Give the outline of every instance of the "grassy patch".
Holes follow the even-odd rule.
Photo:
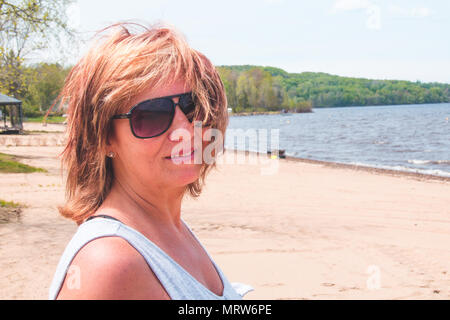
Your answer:
[[[20,207],[20,204],[18,203],[16,203],[12,201],[8,201],[2,200],[0,198],[0,207],[5,208],[16,208]]]
[[[0,199],[0,224],[5,223],[12,222],[13,220],[18,221],[20,220],[21,206],[20,204],[10,201],[5,201]]]
[[[49,123],[62,123],[66,121],[66,117],[58,116],[49,116],[46,122]],[[25,122],[43,122],[44,116],[39,116],[41,117],[32,117],[34,118],[29,117],[25,119]]]
[[[43,172],[47,172],[45,169],[34,167],[18,162],[14,156],[6,154],[0,153],[0,173],[22,173]]]

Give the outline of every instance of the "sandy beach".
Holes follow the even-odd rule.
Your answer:
[[[315,161],[280,159],[275,174],[262,174],[262,165],[253,163],[248,159],[242,164],[222,162],[208,177],[204,191],[198,200],[187,198],[182,207],[182,217],[191,227],[230,281],[249,284],[256,289],[246,295],[245,299],[450,299],[450,179],[332,164]],[[46,299],[50,283],[61,253],[77,228],[74,223],[59,216],[56,207],[64,201],[64,182],[60,169],[58,155],[62,150],[63,125],[26,124],[26,130],[52,132],[31,134],[22,137],[0,136],[0,152],[15,155],[24,163],[46,169],[47,173],[12,174],[0,173],[0,199],[26,204],[18,220],[0,224],[0,299]]]

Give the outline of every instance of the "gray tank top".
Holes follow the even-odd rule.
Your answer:
[[[117,220],[99,217],[85,222],[78,227],[77,231],[65,249],[57,267],[49,292],[49,300],[55,299],[58,295],[72,261],[80,249],[92,240],[104,237],[116,236],[124,239],[142,255],[172,300],[240,300],[244,294],[254,289],[252,287],[241,283],[230,283],[189,227],[184,223],[193,236],[200,244],[211,260],[218,273],[223,284],[223,292],[221,296],[215,294],[198,281],[154,243],[147,238],[142,234]]]

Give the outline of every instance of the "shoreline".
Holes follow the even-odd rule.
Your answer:
[[[353,108],[358,107],[362,108],[367,107],[387,107],[391,106],[398,107],[406,106],[423,105],[432,105],[449,104],[450,102],[436,102],[432,103],[420,103],[400,104],[389,104],[369,105],[358,105],[338,106],[332,106],[314,107],[311,109],[328,109],[333,108],[331,109],[342,108]]]
[[[353,170],[363,171],[373,173],[384,174],[392,176],[402,176],[412,178],[419,181],[428,180],[441,181],[450,182],[450,177],[447,177],[435,175],[416,172],[403,171],[399,170],[380,168],[360,165],[348,164],[330,161],[317,160],[313,159],[292,157],[293,156],[286,156],[284,159],[279,157],[279,160],[284,160],[294,162],[308,163],[322,165],[333,168],[341,168]],[[250,151],[246,151],[230,149],[225,149],[228,151],[233,151],[237,153],[245,153],[246,155],[251,154],[257,156],[263,156],[267,154]]]
[[[281,114],[286,115],[296,114],[307,113],[311,113],[313,112],[312,108],[311,110],[307,110],[296,112],[287,112],[277,111],[257,112],[249,112],[233,113],[229,113],[230,118],[231,117],[240,116],[244,116],[263,115],[277,115]]]
[[[368,105],[358,105],[336,106],[320,106],[312,107],[308,110],[297,112],[268,111],[266,112],[249,112],[233,113],[229,113],[229,116],[242,116],[261,115],[284,114],[310,113],[314,112],[315,109],[327,109],[350,108],[363,108],[370,107],[368,108],[377,107],[388,107],[392,106],[399,107],[404,107],[418,105],[418,106],[423,105],[434,105],[449,104],[450,102],[436,102],[434,103],[421,103],[399,104],[390,104]]]
[[[420,181],[425,180],[434,180],[450,182],[450,177],[447,177],[417,172],[411,172],[399,170],[381,168],[359,165],[340,163],[336,162],[332,162],[302,158],[298,158],[286,156],[286,160],[291,161],[317,164],[321,164],[325,166],[337,168],[342,168],[362,171],[389,175],[394,176],[404,176],[414,178]]]

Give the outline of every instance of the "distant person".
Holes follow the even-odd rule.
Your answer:
[[[62,215],[75,221],[80,226],[63,253],[52,282],[49,294],[49,299],[241,299],[245,287],[237,283],[232,285],[211,258],[181,217],[181,204],[185,195],[196,197],[200,195],[207,174],[216,164],[190,161],[211,142],[202,140],[200,150],[194,149],[194,120],[201,122],[203,131],[214,127],[224,135],[228,121],[227,103],[223,85],[212,63],[202,54],[190,47],[182,36],[171,28],[159,26],[149,28],[133,24],[118,24],[103,30],[103,36],[70,71],[60,97],[62,104],[68,105],[67,142],[63,154],[63,162],[67,175],[67,202],[59,210]],[[190,134],[188,138],[178,136],[179,129]],[[179,143],[184,144],[181,152],[172,152]]]

